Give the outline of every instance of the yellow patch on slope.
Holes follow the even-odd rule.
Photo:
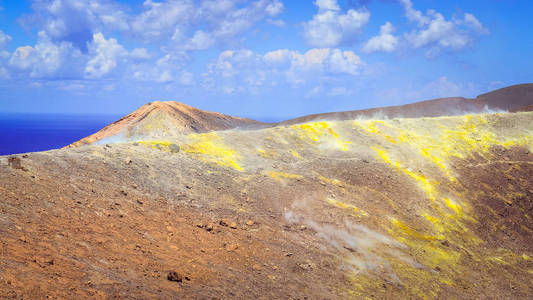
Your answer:
[[[281,180],[285,179],[283,178],[292,179],[302,179],[303,177],[302,175],[286,173],[275,171],[269,171],[264,173],[266,174],[266,175],[274,179]]]
[[[237,162],[241,157],[236,151],[224,143],[220,137],[215,132],[208,132],[210,133],[194,134],[187,135],[189,142],[181,147],[183,151],[194,155],[202,160],[220,165],[221,166],[230,167],[240,171],[244,170]]]
[[[326,144],[330,141],[334,146],[334,147],[347,152],[348,146],[352,142],[345,140],[341,139],[338,133],[334,131],[331,127],[331,122],[322,121],[320,122],[312,122],[301,124],[294,125],[289,128],[296,130],[296,134],[301,140],[309,142],[315,144]]]
[[[368,214],[364,211],[353,205],[342,202],[334,199],[328,198],[328,202],[332,204],[341,208],[346,209],[352,212],[353,214],[358,215],[367,216]]]

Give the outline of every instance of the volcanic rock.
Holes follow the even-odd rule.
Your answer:
[[[182,276],[175,271],[169,271],[167,275],[167,280],[172,281],[178,282],[182,282],[183,279]]]

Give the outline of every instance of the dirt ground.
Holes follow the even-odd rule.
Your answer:
[[[320,122],[253,130],[233,130],[184,136],[171,141],[146,141],[96,145],[20,155],[22,170],[8,166],[8,157],[0,157],[0,294],[4,298],[24,299],[45,298],[72,298],[311,299],[456,299],[463,298],[529,299],[533,294],[533,137],[533,112],[441,118]],[[170,143],[180,145],[180,152],[171,152]]]

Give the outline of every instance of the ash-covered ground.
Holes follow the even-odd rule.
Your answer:
[[[7,298],[114,298],[157,298],[362,299],[366,298],[461,299],[469,298],[528,299],[533,293],[533,112],[523,112],[412,119],[321,121],[252,130],[239,129],[152,138],[129,139],[122,142],[19,155],[21,168],[8,166],[8,157],[0,157],[0,294]]]

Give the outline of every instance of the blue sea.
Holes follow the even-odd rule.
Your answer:
[[[6,155],[20,153],[41,151],[60,148],[96,132],[107,125],[119,119],[121,116],[103,115],[75,115],[53,114],[6,114],[0,113],[0,155]]]

